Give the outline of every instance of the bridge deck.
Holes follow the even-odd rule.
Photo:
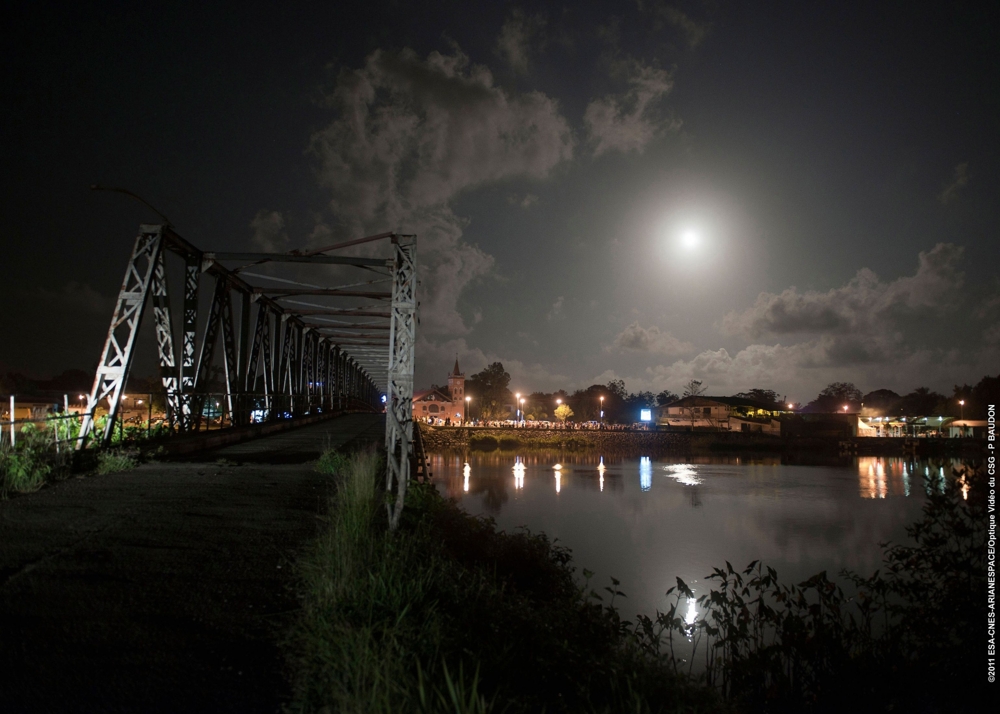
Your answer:
[[[281,653],[276,644],[295,609],[293,562],[297,551],[316,533],[315,517],[329,493],[329,478],[314,472],[309,462],[325,448],[384,438],[384,416],[355,414],[218,450],[182,463],[149,463],[125,473],[68,480],[35,494],[0,503],[0,688],[3,711],[275,712],[286,694]]]

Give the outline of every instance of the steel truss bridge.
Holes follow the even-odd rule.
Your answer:
[[[110,444],[136,351],[137,337],[144,314],[152,307],[158,353],[159,376],[166,398],[167,421],[174,433],[198,431],[204,418],[220,338],[225,407],[232,428],[257,422],[355,409],[379,410],[386,405],[387,488],[394,498],[388,507],[391,525],[395,526],[401,512],[413,456],[412,405],[416,316],[416,236],[388,233],[352,240],[314,250],[283,253],[211,252],[201,250],[177,234],[169,224],[141,225],[128,264],[77,440],[77,449]],[[355,257],[337,252],[363,243],[390,245],[386,257]],[[173,295],[168,284],[168,254],[180,259],[183,272],[183,296]],[[94,415],[102,402],[108,405],[108,416],[100,430]],[[177,305],[181,305],[179,338],[174,326]],[[354,282],[330,286],[331,275]]]

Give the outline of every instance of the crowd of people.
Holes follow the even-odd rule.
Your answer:
[[[649,430],[648,425],[643,423],[625,424],[610,424],[605,422],[595,421],[578,422],[566,421],[516,420],[512,419],[502,420],[488,420],[474,419],[462,421],[448,418],[422,417],[417,420],[433,426],[454,426],[484,428],[527,429],[546,430],[566,430],[570,431],[591,430],[620,431]]]

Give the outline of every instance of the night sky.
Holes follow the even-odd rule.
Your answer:
[[[942,391],[1000,370],[1000,215],[1000,5],[993,3],[640,2],[513,3],[189,3],[114,5],[27,3],[6,11],[3,27],[2,131],[0,368],[41,376],[95,366],[138,223],[158,221],[153,213],[117,194],[90,192],[91,183],[128,187],[165,212],[181,235],[205,250],[291,250],[391,230],[417,234],[422,277],[417,384],[440,383],[457,354],[467,375],[499,359],[513,376],[512,390],[571,389],[622,377],[630,390],[680,390],[687,379],[700,378],[711,395],[764,387],[806,401],[832,380],[904,392],[923,385]]]

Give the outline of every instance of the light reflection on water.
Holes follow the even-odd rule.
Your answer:
[[[478,452],[429,454],[429,466],[440,489],[459,500],[468,512],[495,516],[498,526],[511,532],[521,526],[544,532],[573,550],[575,566],[596,572],[591,584],[598,590],[614,575],[628,598],[617,602],[624,617],[667,609],[665,591],[681,576],[697,596],[707,592],[706,575],[729,560],[738,569],[758,557],[776,569],[783,583],[798,582],[824,569],[833,577],[845,567],[867,575],[881,566],[880,542],[905,540],[905,526],[918,519],[925,491],[944,487],[945,467],[895,458],[863,457],[836,459],[825,465],[782,464],[778,456],[637,457],[627,458],[556,452]],[[687,623],[698,614],[693,600],[681,608]]]

